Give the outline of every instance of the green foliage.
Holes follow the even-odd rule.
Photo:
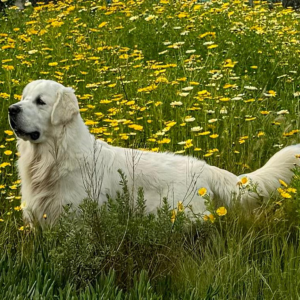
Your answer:
[[[250,299],[259,296],[265,299],[272,299],[275,293],[282,300],[288,293],[293,299],[299,292],[298,277],[300,273],[298,261],[294,258],[300,256],[299,236],[299,205],[296,193],[293,198],[283,199],[278,198],[256,210],[255,214],[243,214],[239,205],[233,206],[225,216],[217,217],[214,223],[188,220],[182,212],[177,213],[174,223],[171,222],[172,211],[165,200],[156,216],[143,213],[146,204],[141,188],[135,205],[131,206],[131,195],[128,191],[126,176],[120,171],[122,189],[116,199],[108,199],[107,203],[101,207],[91,200],[86,200],[75,213],[71,207],[67,207],[59,223],[52,228],[42,230],[38,228],[20,231],[15,217],[0,223],[0,269],[1,299],[181,299]],[[296,179],[292,186],[296,187],[299,183]],[[281,205],[277,204],[281,199],[285,203]]]
[[[174,261],[179,255],[174,249],[184,242],[183,228],[187,225],[188,221],[183,215],[176,221],[177,225],[173,226],[171,221],[170,212],[167,201],[157,216],[144,214],[145,204],[142,189],[139,190],[139,198],[134,207],[130,204],[131,195],[128,190],[127,180],[120,171],[122,191],[115,200],[109,198],[107,204],[99,208],[97,203],[86,199],[79,208],[79,212],[66,211],[65,215],[55,227],[49,232],[50,238],[56,240],[56,248],[49,253],[54,265],[59,266],[60,272],[71,277],[76,286],[84,285],[88,282],[93,282],[101,272],[107,272],[114,268],[118,285],[124,288],[132,286],[135,274],[140,274],[142,270],[146,270],[149,277],[159,279],[171,273],[174,267]]]
[[[19,185],[15,164],[17,157],[15,141],[7,121],[7,107],[19,100],[24,86],[33,79],[45,78],[55,80],[74,88],[79,99],[82,116],[95,136],[117,146],[146,148],[153,151],[169,151],[192,155],[235,173],[244,173],[262,166],[280,147],[298,142],[299,128],[299,14],[291,10],[284,10],[276,3],[271,11],[264,1],[252,8],[240,1],[199,3],[195,1],[126,1],[106,5],[105,1],[78,0],[26,8],[22,11],[9,9],[0,14],[0,194],[0,299],[250,299],[298,299],[300,294],[299,278],[300,274],[299,259],[300,185],[298,169],[291,190],[284,186],[281,195],[273,197],[252,213],[245,212],[237,203],[229,207],[226,215],[219,218],[213,205],[209,206],[216,221],[188,220],[182,211],[177,211],[175,220],[165,198],[156,216],[145,214],[146,200],[140,188],[136,200],[127,186],[127,180],[120,171],[122,192],[100,208],[92,201],[86,199],[77,212],[68,207],[57,226],[44,230],[25,227],[21,219]]]

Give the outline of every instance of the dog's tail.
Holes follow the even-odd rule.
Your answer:
[[[238,176],[240,180],[239,183],[242,186],[248,184],[253,185],[256,190],[256,196],[250,192],[246,192],[242,197],[242,201],[245,201],[249,204],[255,204],[253,203],[249,203],[260,197],[267,198],[282,185],[279,180],[283,181],[287,184],[289,184],[294,174],[293,170],[296,166],[300,166],[300,144],[296,144],[298,145],[289,146],[281,150],[271,157],[267,163],[261,168],[251,173]]]

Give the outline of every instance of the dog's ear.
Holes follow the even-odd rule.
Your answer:
[[[56,101],[53,107],[51,118],[51,123],[54,125],[63,125],[69,123],[79,112],[79,108],[77,99],[72,88],[63,88],[62,90],[58,91]]]

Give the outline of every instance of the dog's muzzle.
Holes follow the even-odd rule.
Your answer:
[[[15,133],[18,137],[29,137],[34,141],[39,139],[40,135],[41,134],[37,131],[30,132],[26,132],[19,128],[19,127],[17,124],[17,118],[19,114],[22,110],[21,107],[15,104],[13,105],[11,105],[8,110],[9,112],[9,118],[10,124]]]

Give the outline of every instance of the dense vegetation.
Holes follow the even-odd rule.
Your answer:
[[[299,42],[299,13],[291,9],[283,9],[280,4],[274,4],[271,10],[267,2],[254,2],[254,8],[241,1],[226,2],[218,1],[207,2],[162,0],[158,1],[114,1],[109,5],[104,1],[68,1],[27,7],[21,11],[13,7],[0,14],[0,114],[0,299],[287,299],[298,299],[300,294],[299,201],[300,184],[298,169],[291,187],[285,185],[255,212],[244,212],[238,203],[220,210],[211,204],[211,215],[208,219],[190,220],[184,216],[184,206],[180,203],[174,207],[163,206],[155,216],[144,214],[145,200],[141,189],[135,208],[129,205],[131,197],[124,177],[120,172],[120,193],[117,199],[108,199],[108,204],[100,208],[88,199],[84,202],[78,214],[68,208],[59,223],[53,228],[45,230],[28,228],[22,221],[18,178],[15,163],[18,157],[15,138],[7,120],[7,107],[20,99],[23,87],[31,80],[42,78],[52,79],[74,88],[80,103],[81,113],[92,134],[114,145],[137,148],[153,151],[171,151],[183,155],[192,155],[237,174],[246,173],[263,165],[278,149],[297,142],[299,130]]]

